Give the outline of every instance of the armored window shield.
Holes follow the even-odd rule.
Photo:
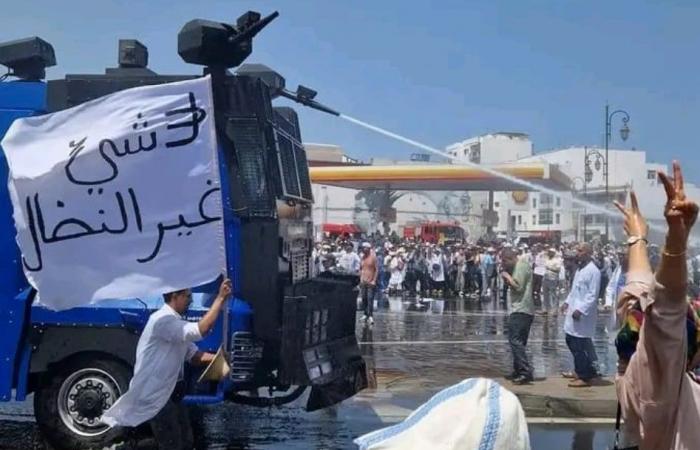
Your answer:
[[[282,194],[283,198],[305,201],[313,201],[307,161],[305,151],[301,143],[297,117],[295,112],[290,108],[275,108],[273,126],[275,134],[275,143],[280,174],[282,179]]]
[[[278,159],[280,170],[282,176],[283,196],[288,198],[297,199],[301,199],[301,193],[299,185],[298,173],[294,153],[294,147],[290,136],[280,130],[275,130],[275,141],[278,155]]]

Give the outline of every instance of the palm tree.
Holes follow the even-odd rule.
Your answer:
[[[389,208],[400,198],[405,194],[405,193],[387,189],[368,189],[358,192],[355,196],[356,201],[364,200],[365,203],[370,212],[378,213]],[[385,236],[389,234],[389,222],[385,221],[382,224]]]

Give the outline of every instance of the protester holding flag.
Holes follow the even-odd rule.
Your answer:
[[[164,295],[165,303],[161,309],[151,315],[138,342],[134,372],[128,391],[115,402],[113,406],[103,414],[102,421],[111,427],[120,426],[134,427],[149,421],[160,450],[178,450],[193,449],[193,436],[186,408],[181,402],[184,395],[184,362],[200,365],[209,364],[216,355],[199,351],[195,343],[211,331],[224,305],[232,290],[231,281],[227,279],[221,283],[218,294],[209,310],[199,322],[188,322],[182,318],[192,302],[192,292],[188,289],[172,292]]]

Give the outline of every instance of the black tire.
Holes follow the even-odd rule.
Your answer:
[[[126,430],[119,427],[111,429],[87,423],[84,426],[67,414],[79,414],[72,410],[68,399],[72,386],[78,390],[79,401],[71,400],[73,407],[77,408],[78,402],[82,400],[81,405],[94,406],[95,396],[108,395],[104,398],[114,397],[111,402],[127,391],[132,371],[125,365],[114,360],[89,358],[77,358],[57,370],[49,374],[48,382],[39,388],[34,396],[35,417],[41,431],[49,443],[58,450],[74,450],[101,449],[114,443],[125,440]],[[93,378],[104,380],[108,387],[98,389]],[[89,410],[87,415],[95,415],[95,408]],[[80,422],[88,422],[88,417],[81,417]],[[82,384],[87,384],[91,387],[78,388]],[[81,389],[89,393],[80,394]],[[111,395],[117,391],[118,395]]]

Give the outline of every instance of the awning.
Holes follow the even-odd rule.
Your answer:
[[[505,191],[519,191],[532,189],[510,180],[499,177],[472,166],[452,164],[434,165],[417,165],[330,167],[310,167],[310,176],[313,183],[358,189],[423,190]],[[527,162],[484,166],[502,173],[548,188],[568,192],[571,188],[571,180],[555,165],[542,162]]]
[[[357,225],[353,224],[339,224],[327,223],[322,226],[322,231],[332,234],[352,234],[350,235],[363,232]]]

